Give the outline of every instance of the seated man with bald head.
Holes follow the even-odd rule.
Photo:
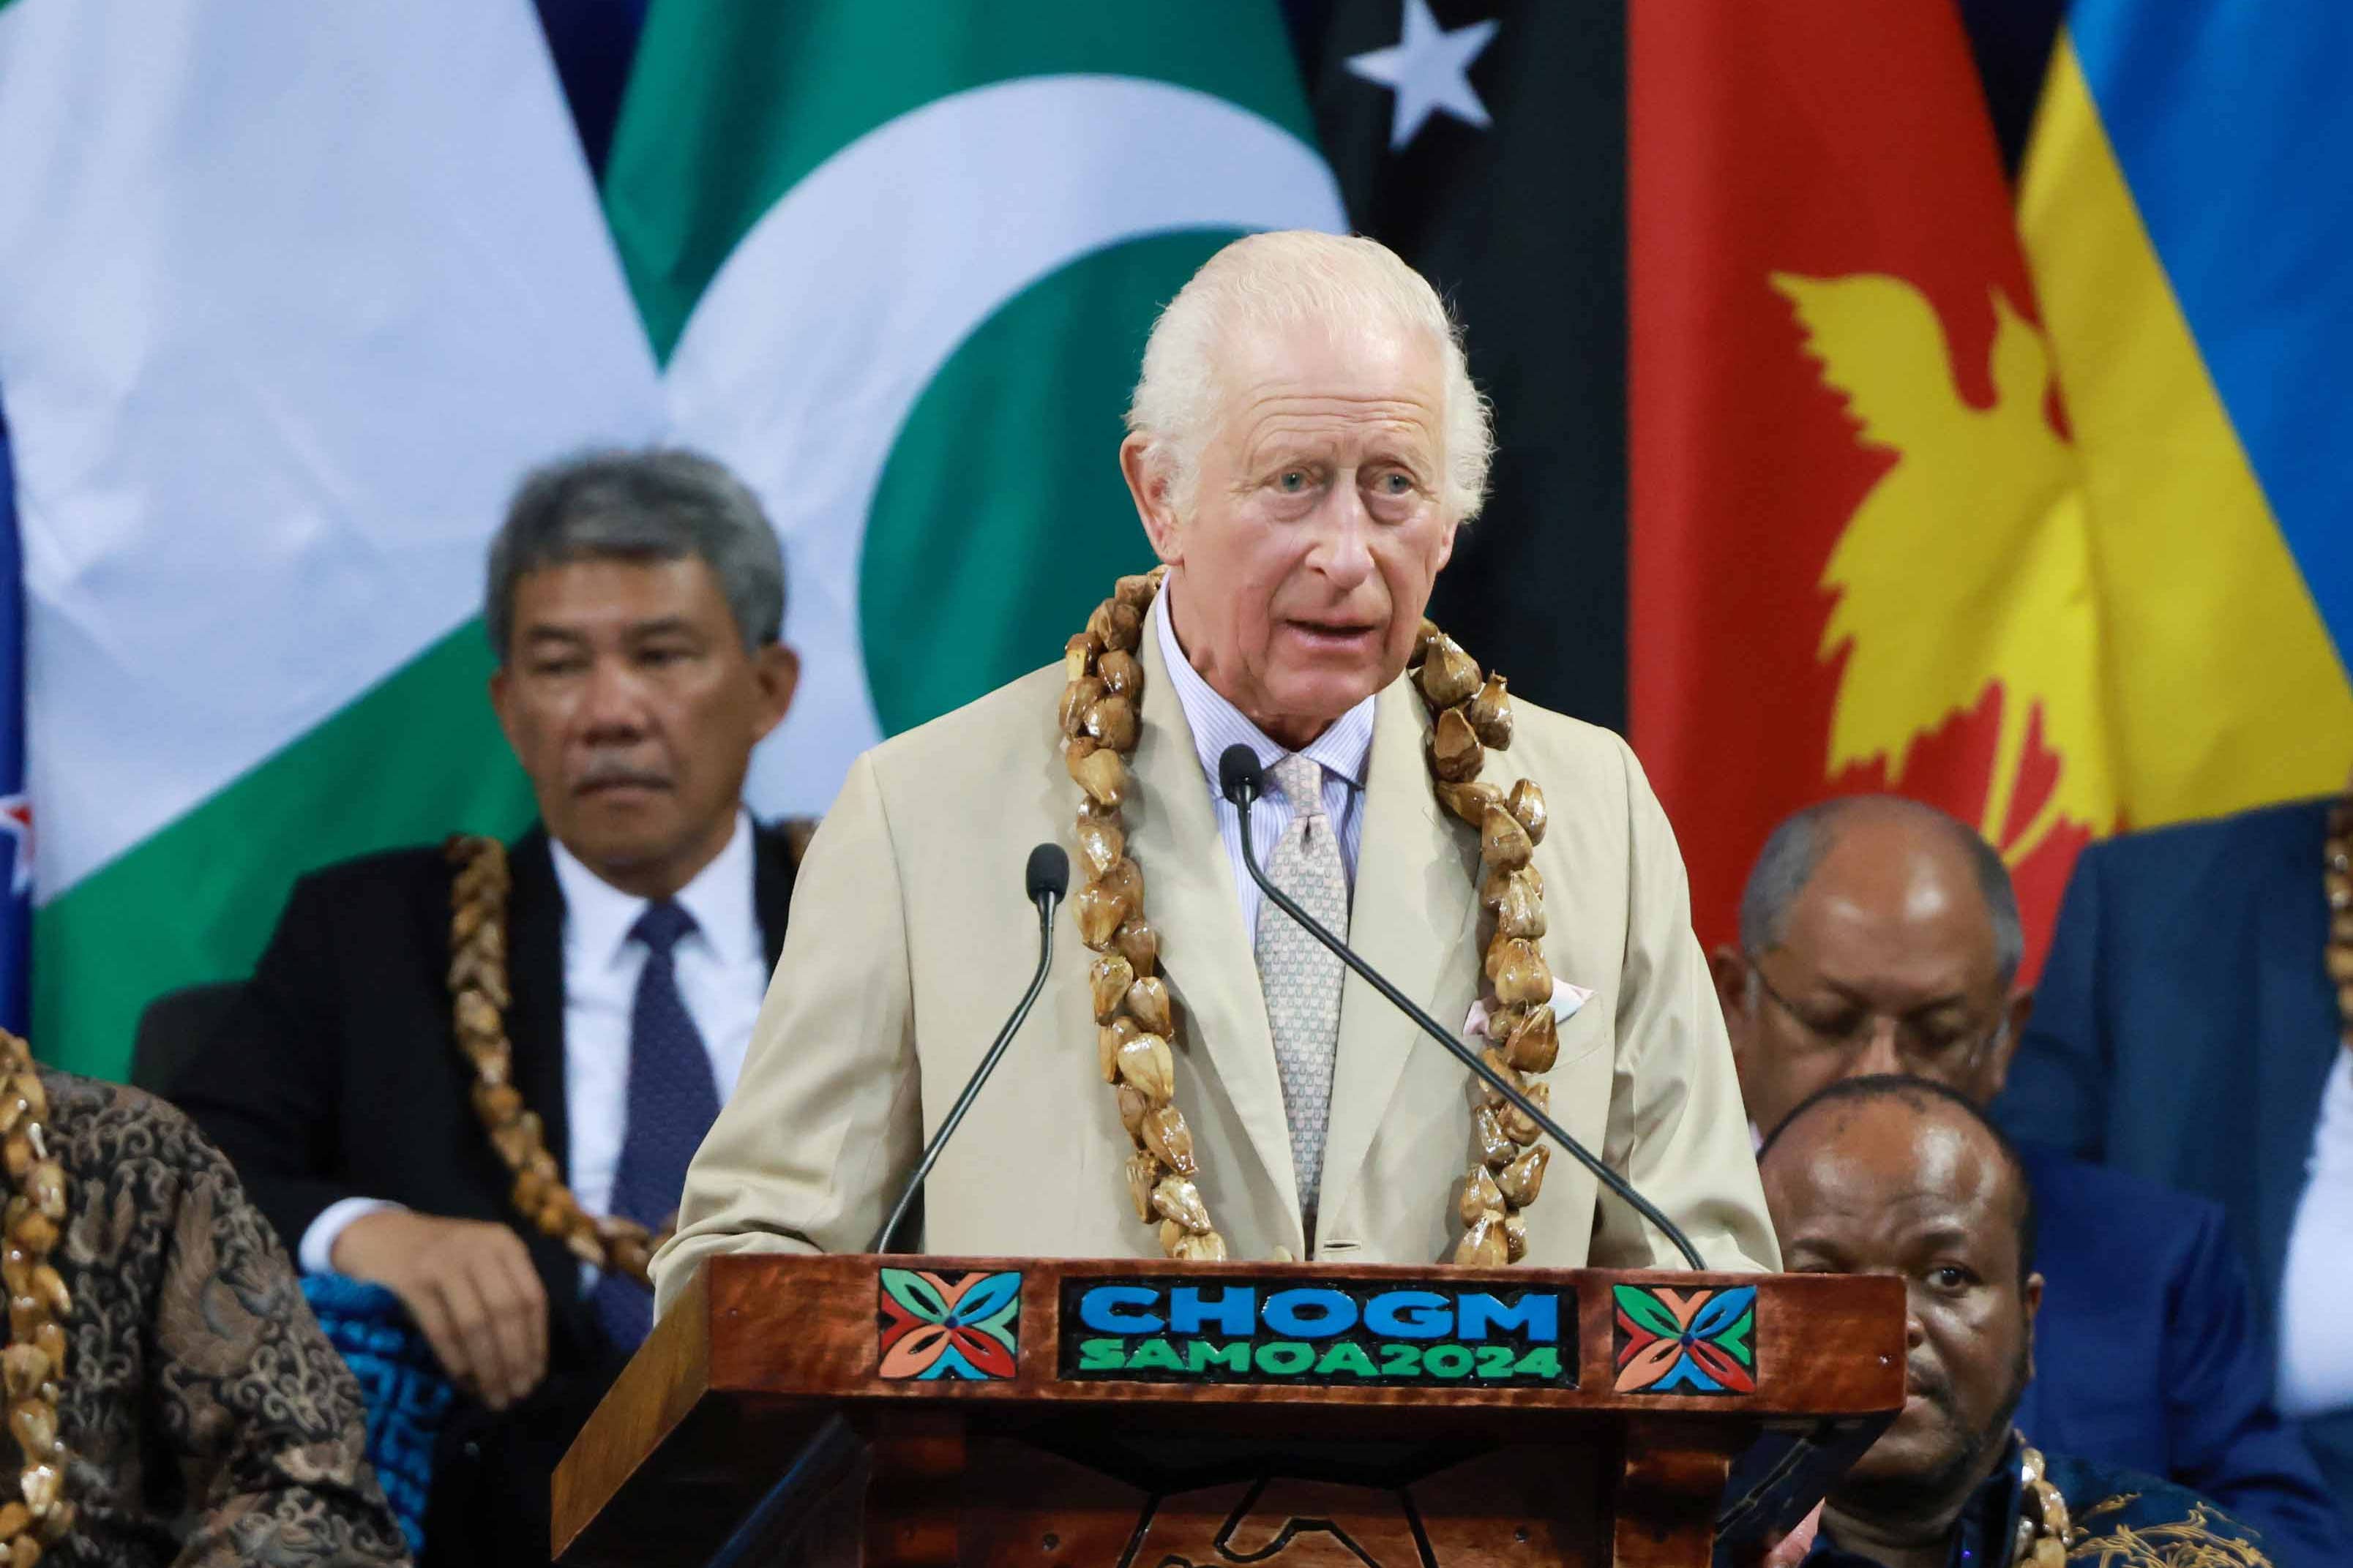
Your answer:
[[[1817,1568],[2056,1567],[2064,1561],[2190,1568],[2256,1568],[2276,1562],[2265,1539],[2200,1494],[2153,1478],[2031,1444],[2014,1419],[2036,1373],[2038,1310],[2045,1300],[2044,1279],[2030,1265],[2037,1251],[2035,1202],[2023,1159],[1968,1098],[1936,1083],[1890,1075],[1840,1079],[1796,1108],[1765,1143],[1759,1170],[1789,1271],[1895,1275],[1907,1291],[1907,1402],[1889,1427],[1829,1494],[1807,1563]]]
[[[1791,816],[1768,837],[1743,895],[1739,947],[1719,948],[1711,960],[1750,1115],[1762,1131],[1778,1128],[1797,1105],[1831,1084],[1865,1075],[1909,1074],[1944,1085],[1981,1108],[2000,1090],[2030,999],[2014,989],[2022,947],[2016,900],[2001,858],[1966,826],[1933,808],[1894,796],[1829,801]],[[2166,1477],[2213,1498],[2261,1531],[2274,1562],[2315,1567],[2353,1562],[2344,1527],[2299,1436],[2276,1415],[2245,1279],[2214,1205],[2030,1146],[2021,1164],[2041,1214],[2042,1373],[2015,1416],[2031,1442]]]

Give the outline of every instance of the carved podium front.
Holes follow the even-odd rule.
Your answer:
[[[555,1543],[564,1564],[1021,1564],[1045,1568],[1191,1568],[1196,1565],[1705,1564],[1718,1527],[1753,1532],[1805,1506],[1904,1403],[1905,1308],[1900,1281],[1845,1277],[844,1256],[717,1258],[659,1325],[575,1444],[554,1479]]]

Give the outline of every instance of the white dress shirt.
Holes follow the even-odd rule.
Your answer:
[[[584,1211],[604,1215],[609,1204],[625,1131],[631,1012],[648,950],[629,934],[649,901],[615,889],[552,837],[550,847],[563,900],[564,1052],[568,1183]],[[675,898],[697,926],[673,948],[674,971],[681,995],[705,1045],[721,1101],[733,1093],[770,975],[754,895],[755,851],[751,818],[742,812],[726,847]],[[366,1214],[398,1205],[374,1197],[353,1197],[331,1205],[308,1226],[297,1251],[306,1272],[331,1272],[333,1243],[346,1225]]]
[[[1263,895],[1249,875],[1241,852],[1240,810],[1219,792],[1219,761],[1225,749],[1238,742],[1250,746],[1272,785],[1271,768],[1290,752],[1267,735],[1192,668],[1174,631],[1168,587],[1163,586],[1156,620],[1161,650],[1193,737],[1229,861],[1246,931],[1254,933]],[[1365,785],[1374,726],[1376,699],[1369,696],[1346,711],[1301,752],[1322,765],[1324,810],[1336,830],[1351,892],[1362,834]],[[1262,868],[1293,815],[1292,804],[1276,789],[1257,801],[1251,813],[1252,849]]]
[[[2353,1338],[2346,1334],[2346,1302],[2353,1297],[2353,1051],[2340,1047],[2323,1094],[2308,1169],[2308,1181],[2297,1206],[2289,1237],[2282,1289],[2278,1405],[2283,1414],[2296,1418],[2353,1406]]]

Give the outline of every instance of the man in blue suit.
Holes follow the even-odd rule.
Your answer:
[[[1985,1106],[2000,1089],[2030,999],[2012,993],[2022,948],[2015,896],[2000,858],[1967,827],[1935,809],[1893,796],[1838,799],[1797,814],[1776,829],[1760,854],[1742,900],[1739,947],[1720,948],[1710,960],[1752,1121],[1769,1131],[1814,1091],[1843,1078],[1896,1072],[1939,1081]],[[2161,1477],[2210,1497],[2260,1531],[2274,1563],[2306,1568],[2353,1563],[2353,1545],[2304,1445],[2273,1408],[2271,1368],[2251,1313],[2248,1287],[2215,1206],[2041,1147],[2023,1150],[2040,1222],[2034,1266],[2046,1281],[2037,1331],[2036,1375],[2017,1411],[2017,1426],[2035,1446]]]
[[[2258,1331],[2283,1343],[2281,1402],[2296,1414],[2337,1500],[2353,1507],[2353,1365],[2345,1348],[2353,1312],[2343,1288],[2353,1281],[2353,1074],[2331,962],[2353,980],[2353,942],[2332,960],[2329,899],[2330,800],[2314,800],[2127,836],[2084,850],[2069,885],[2033,1019],[1995,1115],[2008,1130],[2134,1176],[2164,1183],[2220,1205],[2233,1250],[2253,1271]]]

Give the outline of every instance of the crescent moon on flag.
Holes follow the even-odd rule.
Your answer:
[[[866,521],[892,447],[922,393],[966,338],[1021,291],[1089,253],[1139,237],[1187,231],[1347,227],[1338,186],[1319,152],[1280,125],[1209,94],[1137,78],[1071,75],[1018,79],[937,99],[860,137],[797,183],[744,236],[696,304],[663,375],[670,430],[741,474],[762,498],[784,542],[791,582],[786,639],[801,654],[804,679],[787,721],[756,755],[746,793],[763,814],[823,810],[856,754],[881,740],[859,638],[858,570]]]

